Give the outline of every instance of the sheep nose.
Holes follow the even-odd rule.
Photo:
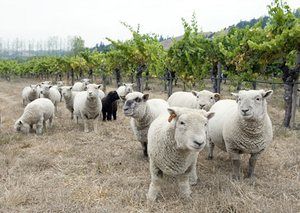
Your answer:
[[[194,140],[193,142],[197,145],[200,146],[204,143],[203,142],[199,142]]]
[[[247,114],[245,113],[249,111],[249,109],[243,109],[241,111],[245,114]]]
[[[200,104],[200,108],[203,109],[205,105],[206,104]]]

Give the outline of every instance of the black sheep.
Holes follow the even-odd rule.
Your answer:
[[[116,91],[112,91],[108,93],[107,96],[102,99],[102,107],[103,121],[108,120],[112,120],[112,115],[115,121],[116,120],[117,110],[117,100],[120,99]]]

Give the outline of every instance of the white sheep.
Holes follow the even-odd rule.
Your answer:
[[[46,98],[50,99],[53,103],[55,107],[55,111],[57,114],[57,106],[58,104],[61,100],[61,95],[59,91],[54,87],[51,85],[42,85],[41,88],[41,96],[39,97]]]
[[[87,85],[89,85],[85,82],[75,82],[72,88],[73,91],[83,91],[87,90]]]
[[[36,125],[36,134],[42,134],[43,130],[43,126],[45,130],[46,128],[46,121],[49,120],[49,126],[51,127],[54,116],[54,112],[55,108],[53,104],[49,99],[43,98],[38,98],[33,101],[26,106],[24,110],[23,115],[16,121],[14,126],[15,130],[20,132],[27,133],[28,133],[33,129],[33,125]]]
[[[91,87],[93,88],[97,88],[97,91],[96,91],[101,101],[105,96],[105,93],[102,91],[103,85],[101,84],[96,85],[98,84],[89,84],[86,86],[87,90]]]
[[[87,91],[77,92],[79,93],[75,95],[74,100],[74,117],[77,124],[80,117],[83,120],[84,124],[84,132],[88,132],[88,120],[92,120],[94,124],[94,130],[96,133],[98,125],[98,121],[102,108],[102,104],[98,94],[98,87],[89,87]]]
[[[62,89],[62,95],[65,101],[66,108],[71,112],[71,119],[73,119],[74,105],[74,99],[75,95],[79,92],[73,91],[72,90],[72,86],[63,86]]]
[[[36,85],[32,85],[25,87],[22,91],[22,95],[23,105],[24,107],[29,103],[38,98],[39,98],[38,87],[40,86]]]
[[[151,123],[159,114],[163,113],[167,113],[168,103],[161,99],[152,99],[148,100],[150,94],[145,94],[138,92],[134,92],[127,94],[125,98],[126,100],[123,109],[125,116],[131,117],[131,122],[130,120],[131,127],[135,136],[142,146],[144,155],[146,157],[148,156],[147,149],[147,135],[149,127]]]
[[[124,102],[125,100],[126,95],[132,92],[133,92],[133,84],[131,83],[124,83],[123,85],[118,87],[117,90],[116,90],[121,100]]]
[[[191,191],[190,189],[190,185],[195,185],[198,179],[196,169],[197,158],[200,151],[205,147],[207,138],[207,127],[208,119],[212,118],[214,114],[213,112],[207,112],[203,110],[177,107],[168,107],[169,114],[162,114],[151,123],[148,134],[148,148],[150,163],[151,182],[147,197],[151,201],[155,201],[158,195],[161,190],[160,181],[163,175],[174,177],[178,180],[180,191],[184,198],[190,198]]]
[[[214,93],[207,90],[203,90],[199,92],[195,91],[189,92],[183,92],[181,91],[173,93],[168,99],[169,106],[186,107],[188,108],[201,109],[208,111],[212,105],[220,99],[220,94],[218,93]]]
[[[264,151],[268,144],[272,142],[273,135],[272,124],[267,112],[267,103],[266,99],[274,92],[271,90],[267,91],[261,90],[252,90],[246,91],[242,90],[238,94],[234,93],[238,100],[221,100],[211,107],[211,111],[215,112],[215,116],[209,121],[209,129],[208,133],[209,141],[209,159],[213,159],[213,150],[215,145],[224,151],[228,152],[231,158],[233,169],[233,179],[240,179],[240,154],[250,154],[249,165],[247,177],[253,177],[255,165],[260,154]]]

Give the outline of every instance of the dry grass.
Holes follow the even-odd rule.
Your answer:
[[[146,201],[146,194],[150,181],[147,161],[143,158],[140,144],[135,140],[128,125],[129,121],[119,110],[118,120],[104,123],[100,121],[100,132],[82,133],[83,126],[77,126],[69,120],[69,112],[64,108],[64,103],[60,103],[58,116],[54,123],[54,127],[50,129],[42,136],[17,134],[13,130],[13,123],[23,112],[20,95],[21,89],[33,81],[15,80],[11,84],[0,80],[0,108],[2,112],[3,120],[0,138],[0,212],[300,212],[300,132],[283,129],[280,125],[283,115],[281,91],[276,92],[269,105],[269,110],[274,126],[274,141],[258,162],[256,171],[257,177],[255,181],[243,180],[239,182],[231,182],[230,177],[230,164],[228,156],[224,153],[216,150],[216,157],[212,162],[205,159],[207,154],[206,150],[200,153],[198,164],[198,173],[200,180],[197,186],[192,187],[193,195],[193,201],[186,203],[178,198],[176,186],[167,183],[164,192],[157,205],[149,206]],[[164,93],[152,90],[152,97],[167,97]],[[244,169],[248,160],[245,156],[243,162]]]

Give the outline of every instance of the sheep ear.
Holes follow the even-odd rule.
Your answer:
[[[126,86],[126,83],[123,83],[123,86]]]
[[[49,90],[52,86],[51,84],[49,87]]]
[[[231,93],[232,96],[238,97],[238,93]]]
[[[208,112],[207,111],[206,116],[208,120],[212,118],[213,116],[214,118],[215,112]]]
[[[221,99],[221,95],[219,93],[215,93],[214,96],[215,101],[219,101]]]
[[[73,86],[69,86],[71,87],[68,89],[72,90]]]
[[[264,98],[268,98],[273,94],[273,90],[267,90],[269,91],[264,92],[266,91],[262,91],[262,97]]]
[[[99,89],[104,85],[100,84],[98,85],[98,89]]]
[[[169,108],[167,109],[170,115],[168,119],[168,122],[171,122],[175,117],[176,119],[177,115],[174,108]]]
[[[193,91],[191,91],[193,95],[197,97],[197,91],[191,90]]]
[[[22,123],[22,121],[20,121],[17,123],[21,125]]]
[[[149,94],[144,94],[142,97],[143,102],[144,101],[147,101],[149,97]]]

